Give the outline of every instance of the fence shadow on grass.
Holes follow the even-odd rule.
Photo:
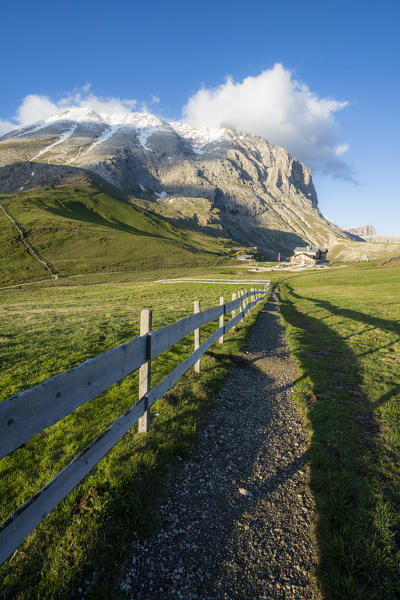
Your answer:
[[[356,355],[350,351],[345,341],[359,335],[363,335],[368,332],[372,332],[377,330],[381,330],[389,334],[394,334],[400,337],[400,325],[399,321],[386,319],[351,309],[341,308],[329,301],[316,298],[311,298],[299,295],[292,288],[290,294],[299,300],[303,300],[312,302],[314,306],[329,312],[329,316],[333,315],[356,321],[368,325],[364,330],[351,334],[346,337],[336,336],[341,342],[343,350],[336,349],[337,354],[344,354],[357,361],[361,358],[371,354],[376,353],[383,349],[388,349],[398,342],[398,337],[387,343],[378,344],[373,348]],[[399,392],[399,386],[395,385],[391,390],[382,395],[379,399],[374,402],[369,404],[370,409],[374,409],[384,404]],[[359,366],[353,370],[359,370]],[[321,319],[317,321],[321,324]]]
[[[314,308],[322,308],[330,314],[351,319],[400,334],[399,324],[353,310],[340,308],[325,300],[303,297],[295,293],[291,285],[287,284],[282,289],[281,307],[282,315],[289,325],[288,334],[291,345],[305,378],[297,387],[298,400],[304,403],[312,434],[308,457],[311,468],[311,486],[315,495],[318,517],[316,532],[320,553],[320,562],[317,573],[326,599],[393,599],[397,597],[393,556],[387,550],[387,540],[383,539],[382,529],[376,519],[379,514],[378,504],[382,501],[383,486],[376,469],[379,429],[368,401],[362,391],[362,372],[358,357],[343,338],[322,319],[302,312],[295,306],[301,301],[311,302]]]

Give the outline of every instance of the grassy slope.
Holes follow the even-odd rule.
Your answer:
[[[26,239],[54,268],[61,275],[98,271],[133,270],[149,269],[156,265],[161,268],[212,264],[233,245],[222,239],[187,230],[181,230],[166,221],[148,213],[141,209],[88,185],[58,187],[57,189],[41,188],[13,195],[2,196],[1,202],[9,213],[13,216],[26,232]],[[21,246],[11,224],[1,210],[0,223],[2,238],[0,246],[0,284],[4,285],[47,277],[48,273],[40,263],[34,264],[33,260]]]
[[[9,284],[19,281],[29,281],[41,279],[49,277],[49,273],[45,266],[28,254],[24,246],[19,239],[19,234],[15,227],[0,208],[0,283]]]
[[[75,597],[76,590],[95,569],[100,574],[91,597],[110,598],[112,579],[128,551],[132,534],[147,535],[156,522],[155,502],[162,493],[166,474],[178,455],[183,456],[188,453],[194,441],[202,412],[213,404],[218,388],[230,367],[226,354],[238,352],[244,341],[247,328],[255,316],[249,316],[244,326],[240,326],[221,348],[225,358],[204,357],[201,377],[191,372],[162,400],[155,405],[153,426],[148,436],[137,435],[135,426],[94,470],[22,545],[13,559],[0,568],[0,584],[5,598],[60,598]],[[154,328],[174,321],[193,312],[193,299],[200,299],[203,308],[218,304],[220,294],[230,299],[234,287],[221,285],[211,286],[196,284],[165,285],[138,281],[138,273],[93,275],[40,283],[0,292],[0,317],[2,366],[1,400],[138,335],[139,313],[143,307],[154,308]],[[0,510],[1,521],[66,465],[74,456],[130,406],[137,397],[137,375],[127,378],[56,425],[50,428],[1,461]],[[190,336],[172,350],[153,363],[152,384],[157,383],[192,351],[194,339]],[[153,273],[156,278],[177,273]],[[215,275],[224,270],[208,269]]]
[[[399,398],[400,388],[399,370],[400,362],[400,268],[350,268],[297,276],[281,286],[282,306],[291,348],[299,362],[301,375],[296,386],[296,398],[305,410],[311,434],[311,443],[308,456],[312,475],[312,488],[315,493],[319,518],[316,532],[321,555],[318,573],[326,599],[398,599],[400,575],[400,442],[399,426],[400,418]]]
[[[237,232],[241,231],[241,239],[254,239],[253,243],[257,243],[257,235],[266,236],[267,230],[256,220],[246,219],[242,221],[234,216],[230,216],[219,209],[214,207],[211,201],[204,198],[174,197],[170,198],[166,197],[155,202],[142,199],[136,201],[143,207],[180,225],[190,221],[211,234],[217,235],[224,227],[233,228]],[[314,241],[314,245],[326,245],[326,239],[331,237],[327,230],[325,222],[314,211],[305,209],[304,217],[307,223],[293,212],[290,215],[289,221],[276,212],[270,216],[269,235],[269,242],[276,250],[274,254],[280,249],[282,253],[290,255],[292,246],[288,242],[287,232],[297,231],[300,236],[306,241],[311,231]],[[246,184],[235,184],[240,188],[249,189]],[[338,242],[341,238],[341,234],[337,230]],[[256,227],[260,227],[259,233],[255,232]],[[248,231],[251,224],[252,232]]]
[[[400,243],[394,243],[362,242],[350,241],[342,241],[344,242],[339,242],[329,248],[328,255],[328,259],[336,261],[364,261],[367,256],[368,261],[376,261],[380,262],[391,259],[393,257],[399,257],[400,253]]]

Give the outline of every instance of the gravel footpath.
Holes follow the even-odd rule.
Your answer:
[[[181,599],[185,600],[258,599],[318,600],[320,596],[312,579],[312,572],[316,563],[316,549],[310,533],[315,516],[312,497],[307,487],[308,476],[304,460],[306,441],[300,417],[292,400],[293,386],[297,374],[280,321],[277,295],[275,290],[270,300],[261,312],[248,338],[248,350],[234,368],[220,394],[218,407],[210,412],[200,432],[195,452],[172,473],[167,498],[161,506],[161,522],[152,539],[147,542],[134,541],[132,556],[120,585],[132,600]]]

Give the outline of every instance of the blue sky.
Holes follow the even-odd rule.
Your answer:
[[[24,1],[3,7],[1,22],[1,70],[0,119],[12,121],[26,95],[46,96],[54,103],[90,82],[92,93],[99,97],[137,100],[137,111],[145,104],[153,112],[167,118],[181,119],[183,109],[203,85],[212,97],[214,88],[225,85],[227,75],[239,86],[247,78],[256,85],[264,71],[270,72],[278,62],[297,85],[305,84],[312,95],[321,101],[317,108],[327,99],[348,105],[333,109],[326,117],[323,131],[312,158],[313,174],[322,212],[341,226],[372,223],[379,233],[400,236],[399,149],[400,46],[399,39],[400,6],[398,2],[383,0],[379,4],[356,1],[267,2],[207,1],[195,3],[172,0],[168,2],[81,2],[55,3],[42,0],[39,4]],[[331,140],[331,149],[349,147],[339,157],[341,167],[336,170],[318,159],[323,137]],[[261,112],[268,109],[268,94],[259,107],[253,129],[265,135],[270,122]],[[302,124],[293,119],[294,137],[304,135]],[[195,118],[200,119],[214,104],[200,105]],[[276,130],[272,142],[284,144],[287,140],[282,130],[282,142]],[[293,147],[307,156],[304,143]],[[356,183],[349,181],[346,170],[352,173]],[[153,95],[161,99],[158,104],[152,103]]]

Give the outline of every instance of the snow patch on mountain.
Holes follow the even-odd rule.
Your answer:
[[[157,130],[154,128],[149,128],[147,129],[140,129],[138,133],[138,137],[139,141],[143,148],[147,150],[152,150],[147,146],[147,142],[148,138]]]
[[[228,130],[224,128],[195,128],[181,122],[170,122],[169,124],[174,131],[181,137],[188,141],[191,145],[193,152],[197,154],[202,154],[207,150],[204,148],[210,144],[226,141],[231,137]]]
[[[120,128],[120,126],[110,126],[106,129],[105,129],[99,138],[89,146],[89,148],[82,153],[79,152],[79,156],[83,156],[87,154],[92,150],[98,145],[104,142],[108,139],[112,137]]]
[[[189,143],[194,153],[199,155],[204,153],[206,148],[210,144],[216,144],[229,140],[232,136],[227,128],[196,128],[181,122],[163,120],[150,113],[97,113],[90,109],[82,108],[71,108],[53,115],[23,130],[12,132],[12,137],[20,136],[33,133],[50,125],[67,122],[94,124],[106,126],[107,130],[81,155],[87,154],[96,146],[107,140],[120,129],[135,129],[140,143],[144,149],[151,150],[147,145],[148,138],[155,133],[162,131],[169,131],[174,133]],[[43,151],[31,158],[36,158],[45,152]],[[62,138],[58,143],[68,138]]]
[[[135,113],[130,112],[124,113],[97,113],[91,109],[83,108],[71,108],[48,117],[43,123],[48,124],[58,121],[72,121],[80,123],[94,123],[105,124],[109,126],[131,127],[139,129],[158,128],[163,128],[168,127],[168,123],[162,120],[153,114],[141,112]]]
[[[29,158],[30,161],[34,160],[46,153],[56,146],[60,144],[73,135],[77,127],[77,123],[75,123],[71,128],[66,131],[61,135],[59,140],[48,146],[35,155]]]
[[[73,121],[77,123],[91,122],[94,123],[103,123],[107,122],[102,116],[90,109],[86,108],[71,108],[63,111],[59,113],[54,114],[48,117],[44,122],[47,124],[53,123],[57,121]]]
[[[20,137],[25,135],[29,135],[45,127],[45,123],[43,121],[39,121],[33,125],[30,125],[17,130],[13,130],[12,132],[8,133],[6,137],[10,136],[13,137]]]

